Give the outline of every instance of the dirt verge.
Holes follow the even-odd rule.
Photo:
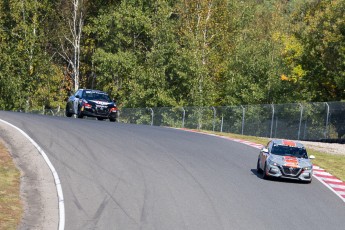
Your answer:
[[[0,136],[4,141],[16,165],[21,172],[20,185],[20,193],[22,201],[24,205],[24,213],[18,229],[58,229],[58,201],[56,189],[52,174],[49,168],[43,158],[35,147],[31,143],[31,142],[15,129],[4,123],[0,122]]]

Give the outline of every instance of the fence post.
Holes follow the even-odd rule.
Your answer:
[[[329,138],[329,127],[328,129],[329,117],[330,107],[328,103],[326,101],[325,103],[327,107],[327,108],[326,123],[324,135],[326,139]]]
[[[223,118],[224,118],[222,113],[221,119],[221,123],[220,132],[223,132]]]
[[[301,103],[297,103],[300,105],[300,119],[299,123],[298,136],[298,140],[300,140],[300,134],[302,121],[303,113],[303,105]]]
[[[242,110],[242,129],[241,133],[243,136],[244,132],[244,128],[245,114],[245,106],[244,108],[241,104]]]
[[[184,107],[181,107],[183,111],[182,125],[182,128],[184,128],[185,122],[185,111]]]
[[[216,111],[215,107],[211,106],[213,107],[211,107],[213,111],[213,132],[215,129],[215,123],[216,115]]]
[[[305,121],[304,128],[303,138],[304,140],[306,136],[307,124],[307,119],[308,119],[307,117]]]
[[[149,108],[149,109],[151,112],[151,126],[153,126],[154,112],[152,108]]]
[[[275,120],[276,120],[275,124],[276,122],[275,127],[275,132],[274,136],[276,139],[277,133],[278,119],[278,115]]]
[[[201,108],[202,107],[196,107],[198,108],[198,112],[197,116],[198,120],[197,128],[199,131],[202,127],[202,117],[201,113],[202,115]]]
[[[272,138],[273,128],[274,124],[274,120],[275,110],[273,102],[271,105],[272,109],[272,113],[271,126],[270,134],[270,138]]]

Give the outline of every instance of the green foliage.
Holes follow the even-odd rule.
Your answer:
[[[39,108],[43,106],[56,106],[62,103],[62,97],[50,96],[60,92],[59,85],[61,77],[61,71],[50,61],[51,57],[49,53],[46,52],[45,47],[48,41],[46,37],[47,35],[44,26],[44,19],[50,10],[50,6],[47,1],[40,1],[32,0],[30,1],[4,1],[0,7],[1,23],[0,25],[2,29],[1,38],[2,42],[0,56],[0,90],[2,95],[0,108],[10,110],[21,109],[23,110]],[[52,79],[56,77],[60,79]]]
[[[345,25],[344,18],[345,4],[343,0],[328,0],[324,1],[308,0],[279,1],[235,0],[202,0],[192,1],[170,0],[112,0],[90,1],[83,0],[82,10],[84,17],[81,45],[80,87],[95,88],[107,91],[116,99],[119,104],[126,107],[203,106],[211,106],[266,103],[279,103],[309,101],[332,101],[345,99]],[[0,2],[0,97],[0,109],[12,110],[62,106],[72,86],[71,67],[65,60],[61,58],[63,51],[61,47],[67,43],[66,36],[70,35],[70,28],[66,20],[71,11],[71,2],[59,0],[52,1],[44,0],[5,0]]]
[[[316,3],[315,2],[306,5],[305,15],[302,19],[303,27],[298,27],[292,32],[292,37],[303,51],[298,53],[299,57],[290,62],[293,68],[292,73],[296,73],[300,75],[299,82],[296,81],[298,88],[304,93],[299,99],[313,101],[339,100],[344,98],[345,94],[344,60],[345,35],[344,31],[345,25],[344,17],[345,11],[345,3],[341,0],[329,0]]]
[[[221,104],[245,104],[268,103],[276,102],[281,100],[280,96],[283,88],[280,83],[279,78],[279,72],[282,68],[279,58],[279,44],[273,38],[276,31],[285,24],[279,22],[284,20],[278,17],[279,12],[279,8],[275,8],[271,5],[266,6],[267,3],[258,4],[254,1],[251,1],[237,5],[238,10],[234,11],[239,15],[236,15],[238,19],[234,22],[236,26],[233,36],[236,40],[236,44],[227,58],[227,70],[224,77],[221,90],[222,94]]]

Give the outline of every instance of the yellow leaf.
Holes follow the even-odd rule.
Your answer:
[[[289,77],[288,77],[284,74],[281,75],[281,80],[284,81],[289,81],[290,80]]]

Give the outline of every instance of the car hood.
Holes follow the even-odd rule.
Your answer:
[[[280,165],[284,166],[297,168],[301,167],[301,168],[305,167],[309,167],[313,165],[309,159],[301,158],[290,156],[283,156],[275,155],[271,154],[269,158],[273,161]]]

